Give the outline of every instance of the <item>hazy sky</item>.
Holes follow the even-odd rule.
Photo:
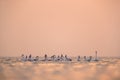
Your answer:
[[[39,55],[44,55],[46,52],[48,55],[57,54],[67,54],[71,56],[74,55],[74,56],[79,55],[83,56],[84,55],[94,55],[95,50],[97,50],[100,56],[120,56],[120,0],[0,0],[0,56],[18,56],[22,54],[26,54]]]

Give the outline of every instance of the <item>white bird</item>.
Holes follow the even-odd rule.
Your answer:
[[[22,54],[21,59],[21,61],[27,61],[27,55],[25,58],[24,54]]]

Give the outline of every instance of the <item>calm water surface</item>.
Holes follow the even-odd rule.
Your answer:
[[[44,62],[40,61],[32,62],[27,61],[25,62],[20,61],[20,59],[15,57],[0,57],[0,80],[120,80],[120,58],[109,58],[103,57],[105,58],[100,58],[100,61],[96,62],[92,61],[93,62],[88,62],[81,60],[83,61],[78,62],[74,60],[75,61],[69,62]]]

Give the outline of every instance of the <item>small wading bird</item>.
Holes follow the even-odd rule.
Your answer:
[[[77,59],[77,61],[80,61],[80,56],[78,56]]]
[[[86,60],[89,62],[92,60],[92,56],[88,56],[90,57]]]
[[[95,60],[93,61],[99,61],[97,57],[97,51],[95,51]]]

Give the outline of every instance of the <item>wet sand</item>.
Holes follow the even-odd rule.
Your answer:
[[[96,62],[92,61],[94,62],[79,61],[81,62],[74,61],[70,62],[44,62],[40,61],[34,62],[27,61],[25,62],[21,62],[18,58],[14,58],[2,57],[0,59],[0,80],[120,80],[120,58],[102,58],[100,61]]]

